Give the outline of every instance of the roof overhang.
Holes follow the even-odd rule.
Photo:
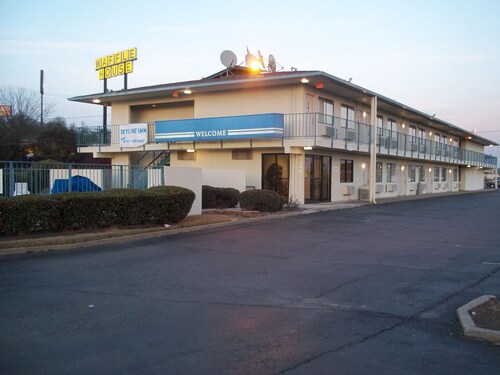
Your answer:
[[[293,71],[289,72],[263,73],[239,75],[229,75],[219,78],[212,78],[218,74],[199,80],[187,81],[115,91],[72,97],[67,100],[78,102],[102,105],[110,105],[115,102],[126,101],[141,101],[151,99],[178,97],[180,99],[185,100],[189,94],[184,94],[184,90],[189,90],[194,94],[279,86],[303,85],[310,89],[318,92],[333,93],[369,107],[373,96],[377,96],[378,108],[397,118],[405,118],[414,125],[429,126],[462,139],[468,139],[485,146],[498,144],[433,116],[422,112],[372,91],[321,71]],[[307,83],[301,82],[305,78]]]

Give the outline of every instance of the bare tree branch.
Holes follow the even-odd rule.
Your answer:
[[[14,116],[20,114],[37,121],[40,120],[40,104],[41,106],[40,98],[40,94],[32,90],[29,90],[25,88],[15,88],[9,86],[0,88],[0,104],[5,105],[11,105],[12,109],[12,115]],[[48,118],[52,112],[55,106],[55,103],[44,103],[44,118]]]

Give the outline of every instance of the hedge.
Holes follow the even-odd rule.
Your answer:
[[[219,209],[235,207],[238,203],[239,191],[234,188],[226,188],[214,187],[207,185],[202,185],[202,208],[215,208]]]
[[[16,234],[22,232],[49,231],[56,231],[62,229],[61,211],[60,202],[54,198],[46,196],[24,195],[11,198],[0,199],[0,234]]]
[[[174,186],[153,187],[147,190],[118,189],[101,192],[77,193],[65,193],[49,196],[22,196],[0,199],[0,234],[5,235],[39,231],[52,231],[74,229],[83,229],[133,225],[153,223],[168,224],[176,223],[186,217],[190,210],[196,195],[188,189]]]
[[[282,197],[277,193],[273,191],[269,190],[264,190],[257,189],[253,190],[250,190],[240,193],[239,197],[239,201],[240,207],[244,210],[248,210],[264,212],[274,212],[282,210],[284,205],[284,201]]]

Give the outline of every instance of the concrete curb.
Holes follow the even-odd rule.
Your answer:
[[[488,329],[481,328],[476,326],[474,322],[469,313],[469,311],[482,304],[492,299],[496,299],[496,296],[492,295],[484,295],[477,298],[457,309],[457,313],[464,335],[473,338],[487,341],[491,342],[496,345],[500,345],[500,331]]]

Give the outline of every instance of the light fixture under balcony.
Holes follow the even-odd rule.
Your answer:
[[[184,94],[188,95],[192,94],[192,91],[189,89],[185,89],[184,92]]]
[[[193,153],[196,151],[194,149],[190,148],[189,148],[185,151],[189,153]]]
[[[93,99],[92,102],[96,104],[99,104],[101,102],[100,99],[96,98],[97,99]]]
[[[301,83],[305,84],[309,83],[309,80],[306,78],[302,78],[301,81]]]
[[[304,146],[304,150],[308,151],[313,149],[313,147],[311,146]]]

